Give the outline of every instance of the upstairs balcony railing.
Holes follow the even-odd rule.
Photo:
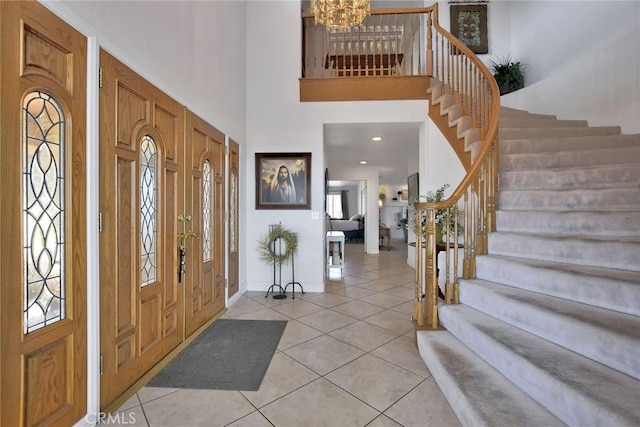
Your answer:
[[[412,8],[410,9],[384,9],[372,10],[361,27],[355,27],[344,30],[335,29],[327,30],[324,26],[315,24],[313,16],[309,12],[303,13],[303,78],[353,77],[376,76],[427,76],[425,53],[425,26],[432,12],[432,8]]]
[[[400,9],[373,9],[361,27],[355,27],[344,30],[336,29],[327,30],[323,25],[316,25],[313,16],[310,12],[302,12],[303,40],[301,95],[302,101],[365,99],[425,99],[429,75],[425,35],[427,26],[431,21],[432,8],[404,8]],[[314,88],[310,98],[305,98],[307,88]],[[332,98],[331,90],[338,92],[335,99]],[[360,88],[355,91],[350,91],[355,86]]]

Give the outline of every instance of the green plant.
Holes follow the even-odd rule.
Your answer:
[[[435,191],[430,191],[425,195],[416,196],[411,202],[411,206],[413,206],[419,202],[441,202],[445,200],[444,194],[446,189],[450,187],[450,184],[445,184]],[[446,225],[447,213],[447,209],[438,209],[435,213],[435,223],[441,234]],[[426,238],[426,233],[427,211],[421,211],[421,227],[423,231],[423,239]],[[417,235],[417,230],[415,218],[416,211],[414,207],[412,216],[409,219],[409,223],[412,231]],[[451,215],[449,217],[449,228],[451,233],[453,233],[456,221],[455,216]],[[463,226],[458,222],[458,231],[460,232]]]
[[[523,62],[514,60],[510,55],[505,56],[507,57],[497,59],[497,61],[491,60],[489,62],[490,68],[499,87],[501,95],[524,88],[525,82],[525,70],[526,66]]]

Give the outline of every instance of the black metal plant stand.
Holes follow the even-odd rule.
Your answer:
[[[265,298],[268,298],[270,291],[273,295],[273,299],[283,299],[287,298],[285,290],[281,285],[282,281],[282,263],[275,260],[273,262],[273,284],[268,288],[266,293]],[[281,223],[275,225],[269,225],[270,234],[275,227],[281,227]],[[276,264],[278,264],[278,269],[279,273],[278,282],[276,282]],[[277,239],[278,241],[280,253],[282,248],[282,239]],[[276,239],[272,242],[273,248],[274,253],[275,251]],[[275,287],[277,289],[277,293],[273,291]]]
[[[291,254],[291,259],[292,277],[291,281],[286,284],[284,288],[284,292],[286,293],[288,286],[291,285],[292,287],[292,299],[295,299],[295,285],[299,285],[301,293],[304,294],[304,290],[302,286],[299,282],[295,281],[295,271],[294,264],[295,252]]]

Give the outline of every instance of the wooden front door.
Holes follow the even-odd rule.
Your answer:
[[[185,214],[181,217],[183,224],[183,243],[187,262],[184,276],[185,286],[185,322],[186,336],[190,335],[225,306],[224,283],[224,268],[225,264],[224,247],[224,198],[225,180],[224,173],[225,155],[224,134],[187,110],[186,115],[187,130],[185,144],[186,173]]]
[[[232,140],[229,140],[229,169],[228,200],[229,215],[228,230],[228,296],[230,297],[236,294],[239,289],[239,259],[238,255],[239,229],[239,145]]]
[[[86,38],[66,24],[37,2],[4,2],[0,4],[0,139],[2,165],[0,171],[0,426],[70,426],[86,413],[87,359],[86,328],[86,140]]]
[[[100,91],[100,202],[101,222],[100,247],[101,355],[102,359],[101,406],[108,404],[127,389],[183,340],[183,290],[178,281],[178,234],[182,229],[178,221],[183,201],[183,188],[180,176],[183,169],[184,107],[146,81],[106,52],[101,51],[100,58],[103,85]]]

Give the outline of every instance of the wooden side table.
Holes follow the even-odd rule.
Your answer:
[[[390,228],[388,227],[379,227],[379,237],[381,244],[380,243],[380,248],[384,248],[384,239],[386,236],[387,240],[387,245],[386,247],[389,252],[390,248]]]

